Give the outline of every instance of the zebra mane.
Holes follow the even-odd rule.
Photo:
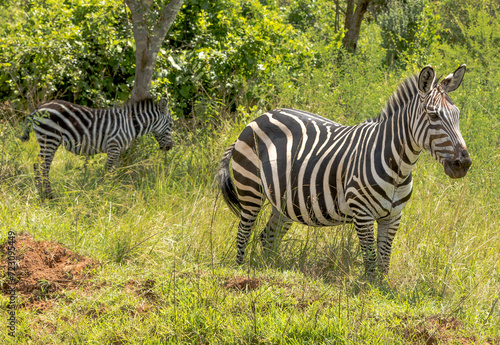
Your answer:
[[[148,98],[138,101],[127,100],[124,104],[116,106],[113,108],[119,109],[130,108],[136,106],[151,106],[151,105],[155,106],[158,104],[151,98]]]
[[[380,113],[375,117],[371,119],[367,120],[367,122],[380,122],[391,117],[394,114],[392,109],[397,108],[403,108],[407,104],[412,101],[415,97],[419,95],[418,90],[418,83],[419,73],[407,78],[401,83],[399,85],[395,92],[390,96],[388,101]],[[439,74],[435,79],[432,87],[440,86],[439,85],[443,76]],[[446,93],[446,96],[451,103],[451,100]]]
[[[419,74],[416,74],[407,78],[402,82],[399,85],[396,90],[389,98],[386,104],[380,113],[375,117],[371,119],[367,120],[367,122],[380,122],[391,117],[394,113],[393,109],[397,108],[401,108],[410,102],[419,95],[418,90],[418,82]]]

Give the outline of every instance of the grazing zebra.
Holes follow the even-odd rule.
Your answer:
[[[472,162],[459,129],[459,111],[447,94],[459,88],[467,67],[463,65],[439,83],[435,79],[435,71],[428,65],[419,74],[407,79],[400,85],[377,117],[354,126],[344,126],[317,115],[295,109],[280,109],[267,112],[247,125],[238,138],[225,152],[217,173],[217,179],[224,198],[231,210],[240,217],[237,238],[237,262],[242,263],[250,232],[266,197],[272,206],[272,214],[260,237],[264,250],[269,251],[276,241],[281,239],[294,221],[311,226],[330,226],[353,222],[359,239],[367,275],[372,278],[378,265],[383,275],[388,273],[392,242],[399,226],[402,210],[412,194],[412,170],[424,149],[444,166],[445,173],[452,178],[460,178],[465,176]],[[374,221],[379,225],[375,242]],[[229,166],[232,157],[232,179]]]
[[[52,198],[51,184],[48,178],[51,163],[59,146],[63,144],[67,150],[75,154],[88,156],[100,153],[107,153],[107,166],[109,171],[113,171],[118,165],[121,153],[128,148],[134,139],[152,132],[162,150],[169,150],[173,145],[171,134],[172,121],[166,100],[162,99],[159,103],[155,104],[151,99],[135,103],[131,103],[119,108],[94,109],[59,100],[55,100],[44,103],[32,112],[26,120],[28,125],[21,139],[26,142],[29,138],[31,127],[35,133],[40,147],[39,157],[43,163],[34,163],[35,179],[35,184],[42,198]]]

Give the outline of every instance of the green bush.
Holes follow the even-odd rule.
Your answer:
[[[291,76],[315,59],[310,44],[292,25],[286,23],[285,13],[279,9],[263,6],[259,1],[221,0],[214,1],[188,0],[178,16],[167,38],[157,66],[158,74],[153,86],[153,91],[160,94],[167,87],[172,99],[172,105],[178,114],[182,114],[187,117],[193,116],[205,121],[216,117],[219,109],[223,108],[230,112],[235,111],[239,105],[250,106],[257,104],[264,106],[269,103],[269,94],[276,94],[275,76],[279,71],[286,70]]]
[[[130,84],[133,80],[133,40],[128,34],[123,2],[115,1],[104,2],[96,0],[60,1],[52,0],[37,2],[29,0],[18,5],[12,2],[9,8],[14,12],[17,20],[1,22],[4,34],[0,39],[1,52],[0,57],[0,99],[9,100],[14,103],[26,101],[33,106],[45,99],[56,97],[90,106],[111,104],[114,100],[125,100],[129,94]]]
[[[265,6],[256,0],[186,0],[160,51],[153,80],[152,91],[155,98],[168,96],[175,116],[194,118],[206,123],[221,113],[233,112],[240,106],[269,106],[279,92],[280,85],[275,84],[277,74],[294,77],[307,65],[314,64],[316,57],[311,44],[302,32],[288,23],[288,12],[280,6]],[[43,100],[55,97],[90,106],[103,106],[126,100],[130,92],[134,76],[134,44],[130,24],[127,20],[124,3],[118,1],[102,2],[95,0],[82,0],[62,3],[50,0],[41,4],[31,1],[18,5],[10,2],[9,11],[15,10],[17,20],[7,19],[0,24],[0,28],[5,34],[0,40],[0,66],[1,74],[0,99],[18,103],[29,104],[31,108]]]
[[[452,54],[448,53],[447,55],[459,55],[463,58],[467,57],[487,68],[490,72],[494,72],[497,68],[490,68],[498,65],[499,60],[498,55],[500,44],[500,3],[488,1],[480,0],[467,1],[463,0],[453,1],[446,0],[441,2],[439,10],[442,15],[443,19],[440,26],[439,34],[443,37],[442,44],[455,50],[457,54]],[[444,54],[447,49],[441,47]]]
[[[238,109],[249,112],[256,107],[261,111],[283,105],[316,109],[320,101],[341,118],[360,120],[364,117],[366,105],[360,95],[359,106],[344,104],[345,93],[356,89],[348,85],[362,86],[369,75],[377,75],[377,82],[386,80],[387,67],[380,64],[382,53],[387,50],[386,65],[392,65],[395,78],[415,72],[428,63],[449,71],[465,61],[473,70],[478,63],[485,67],[498,62],[497,53],[500,42],[499,6],[483,0],[453,2],[449,0],[433,2],[426,0],[391,0],[388,7],[379,14],[375,22],[368,19],[363,23],[357,56],[344,55],[341,46],[343,31],[335,22],[335,2],[323,0],[267,0],[186,0],[159,53],[152,88],[154,97],[169,97],[174,116],[190,119],[193,126],[204,128],[227,114],[234,117]],[[121,1],[78,0],[61,2],[50,0],[40,3],[30,0],[22,3],[7,1],[0,11],[0,101],[9,101],[11,105],[32,108],[43,100],[57,97],[88,106],[105,106],[125,101],[129,96],[135,73],[134,42],[126,7]],[[498,79],[497,68],[487,68],[481,77],[481,84]],[[316,88],[307,88],[313,76],[322,80]],[[372,116],[372,105],[366,116]]]
[[[386,64],[391,65],[397,64],[403,66],[408,63],[425,64],[428,50],[431,45],[439,39],[437,32],[439,19],[439,15],[435,15],[433,5],[427,0],[390,0],[387,5],[386,9],[378,15],[377,21],[382,30],[382,47],[387,49]]]

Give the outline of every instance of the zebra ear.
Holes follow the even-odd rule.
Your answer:
[[[418,88],[420,92],[426,94],[431,90],[434,83],[435,75],[435,73],[433,69],[430,65],[426,65],[420,73],[418,80]]]
[[[168,104],[166,100],[166,99],[163,98],[159,101],[158,106],[161,113],[166,114],[168,113]]]
[[[467,65],[463,64],[457,70],[446,77],[441,83],[441,85],[445,91],[446,92],[448,93],[456,90],[460,85],[463,79],[466,70],[466,66]]]

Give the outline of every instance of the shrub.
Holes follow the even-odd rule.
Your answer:
[[[285,14],[280,10],[264,6],[257,0],[242,1],[238,0],[219,0],[215,1],[189,0],[185,4],[169,34],[162,53],[158,61],[158,76],[154,84],[153,91],[160,94],[167,87],[173,101],[172,105],[177,113],[186,117],[195,116],[205,122],[218,116],[218,109],[223,108],[230,112],[235,111],[240,104],[250,108],[253,104],[267,105],[269,94],[276,94],[275,76],[277,71],[285,70],[291,75],[315,59],[310,44],[293,26],[286,23]]]
[[[52,0],[37,2],[29,0],[20,5],[11,4],[10,8],[16,12],[17,21],[2,22],[4,34],[0,39],[0,64],[1,76],[0,99],[10,100],[15,102],[26,101],[33,106],[47,98],[56,97],[90,106],[103,106],[113,101],[126,99],[129,93],[129,86],[133,79],[133,40],[128,36],[124,5],[118,1],[103,2],[96,0],[61,1]]]
[[[463,0],[453,1],[446,0],[441,3],[439,10],[443,18],[439,32],[443,39],[441,43],[458,51],[458,54],[465,58],[464,55],[481,64],[491,70],[491,66],[498,65],[498,48],[500,45],[500,3],[481,0],[477,0],[467,1]],[[448,49],[442,47],[443,52]]]
[[[391,65],[397,64],[403,66],[409,63],[414,63],[420,65],[425,63],[429,47],[440,38],[437,34],[439,16],[434,13],[434,9],[428,0],[390,0],[387,5],[387,8],[379,14],[377,21],[382,30],[382,47],[387,48],[386,64]]]
[[[159,53],[152,88],[154,97],[170,96],[170,104],[175,115],[207,122],[219,116],[222,110],[235,111],[239,105],[250,107],[256,104],[265,107],[271,104],[280,87],[276,82],[276,74],[287,74],[291,78],[306,65],[314,64],[315,56],[311,44],[301,31],[287,23],[287,12],[278,6],[265,6],[256,0],[186,0]],[[0,99],[26,104],[31,108],[43,100],[56,97],[88,106],[105,106],[128,99],[134,76],[134,44],[125,6],[121,1],[84,0],[61,2],[49,0],[40,4],[31,0],[19,5],[9,2],[9,9],[17,11],[17,20],[8,20],[0,25],[0,30],[6,34],[0,40],[0,66],[1,74]]]

